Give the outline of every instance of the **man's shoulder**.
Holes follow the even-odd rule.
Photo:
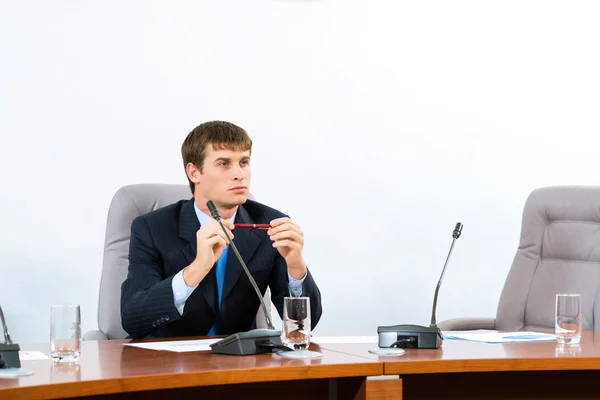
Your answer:
[[[270,207],[266,205],[253,200],[248,199],[243,205],[244,208],[252,220],[257,221],[270,221],[274,219],[289,216],[284,213],[274,208]]]
[[[141,223],[145,223],[150,228],[158,226],[160,227],[167,223],[171,222],[175,224],[179,222],[182,207],[189,201],[184,199],[168,205],[156,209],[148,213],[139,216],[134,219],[133,224],[137,225]]]

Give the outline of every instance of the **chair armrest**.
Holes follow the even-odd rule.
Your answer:
[[[93,330],[86,332],[83,336],[83,340],[85,341],[104,340],[108,340],[108,338],[106,334],[98,330]]]
[[[443,331],[447,331],[490,330],[495,330],[495,318],[479,318],[455,318],[440,322],[437,326]]]

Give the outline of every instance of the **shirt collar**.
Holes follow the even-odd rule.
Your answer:
[[[214,220],[212,217],[206,214],[199,209],[194,200],[194,209],[197,217],[201,226],[209,223]],[[230,219],[233,222],[235,219],[237,212],[237,208],[236,210]]]

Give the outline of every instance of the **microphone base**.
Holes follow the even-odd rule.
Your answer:
[[[282,350],[292,350],[282,345],[281,338],[281,331],[268,329],[254,329],[246,332],[240,332],[229,336],[217,342],[210,345],[213,353],[217,354],[236,355],[253,355],[266,353],[270,353]]]
[[[10,344],[0,343],[0,368],[21,368],[19,353],[20,348],[18,344]]]
[[[440,329],[436,326],[432,327],[404,324],[405,325],[383,326],[379,326],[377,330],[378,334],[378,346],[381,348],[388,348],[392,347],[401,348],[432,349],[437,349],[441,347],[443,339]]]

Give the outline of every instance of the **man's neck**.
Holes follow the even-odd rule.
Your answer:
[[[222,219],[230,219],[236,212],[239,206],[229,207],[225,207],[215,204],[220,215]],[[207,206],[205,201],[201,201],[195,200],[196,207],[202,212],[207,215],[211,217],[211,213]]]

